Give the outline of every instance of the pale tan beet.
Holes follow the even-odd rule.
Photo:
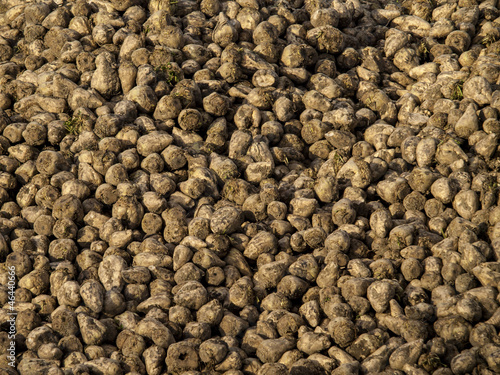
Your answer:
[[[0,299],[5,307],[15,292],[17,334],[26,338],[26,345],[16,341],[16,367],[21,375],[37,372],[185,374],[218,373],[226,375],[401,373],[450,375],[498,371],[500,220],[498,205],[498,146],[500,98],[498,87],[496,2],[414,2],[369,4],[355,0],[295,0],[276,2],[266,0],[80,1],[26,4],[13,0],[0,9],[0,263]]]

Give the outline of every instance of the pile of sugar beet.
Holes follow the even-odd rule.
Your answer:
[[[497,0],[150,0],[0,0],[0,263],[0,375],[353,375],[500,374],[500,207],[499,203],[500,69],[500,13]],[[11,300],[15,298],[15,340],[11,338]]]

